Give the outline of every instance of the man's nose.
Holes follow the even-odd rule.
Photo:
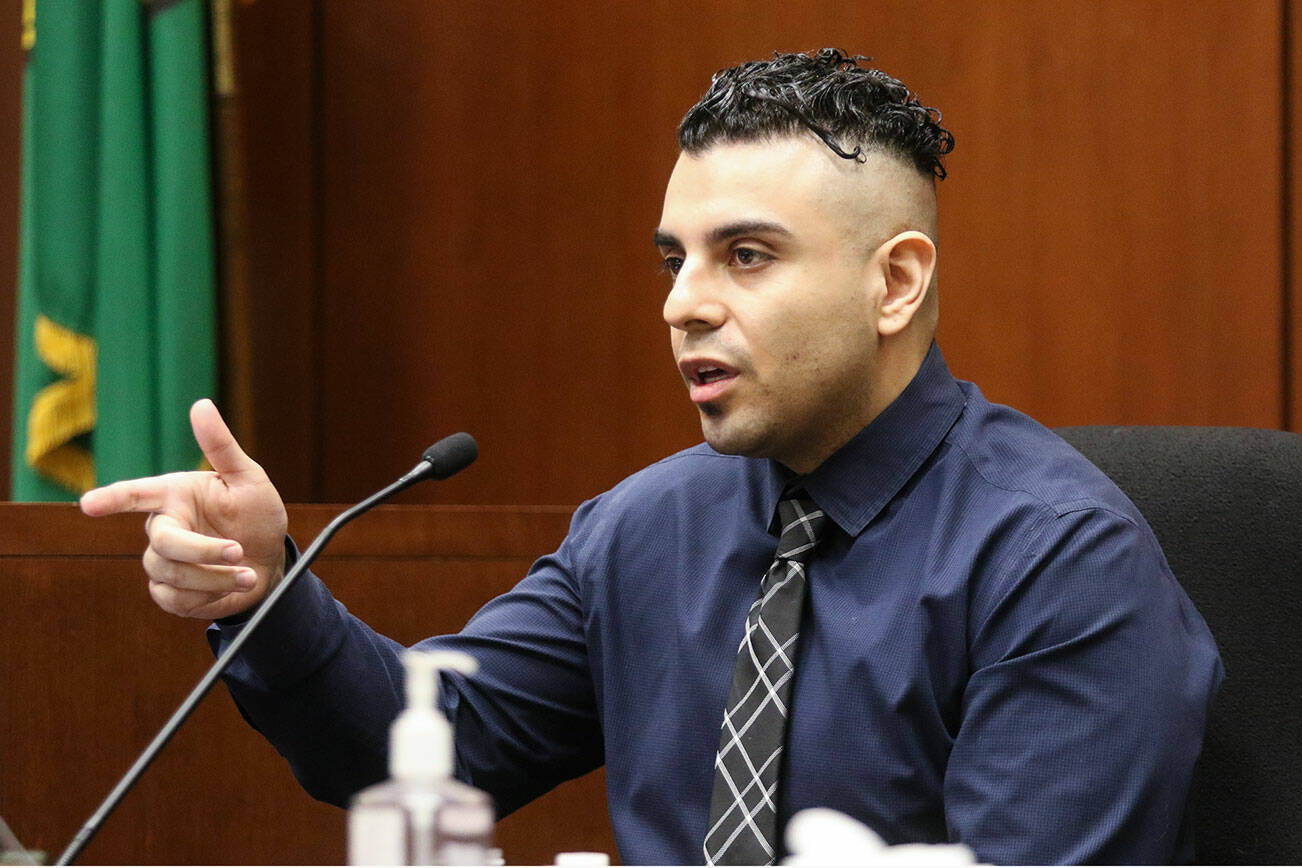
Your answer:
[[[721,298],[717,278],[711,274],[708,268],[688,258],[682,264],[664,304],[663,317],[672,328],[686,332],[717,328],[726,319],[726,309]]]

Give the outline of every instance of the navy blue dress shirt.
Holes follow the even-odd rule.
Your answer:
[[[1105,476],[1047,429],[951,377],[935,345],[912,383],[876,420],[801,482],[836,525],[810,564],[780,801],[781,818],[811,805],[832,807],[863,821],[892,843],[962,841],[992,863],[1168,863],[1192,856],[1182,814],[1209,702],[1222,676],[1208,628],[1177,584],[1145,520]],[[746,613],[775,551],[774,509],[791,473],[771,461],[718,454],[704,444],[664,459],[579,507],[560,550],[539,560],[514,590],[488,603],[458,635],[425,640],[419,647],[458,648],[477,656],[483,669],[474,679],[449,678],[445,707],[456,723],[458,775],[492,794],[504,814],[565,780],[606,764],[610,817],[625,863],[700,863],[719,730]],[[402,705],[400,648],[347,613],[316,578],[306,577],[284,600],[225,679],[244,715],[284,753],[309,793],[338,804],[385,775],[387,727]],[[216,649],[239,627],[228,623],[211,629]]]

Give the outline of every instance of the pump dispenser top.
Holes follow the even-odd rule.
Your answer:
[[[391,725],[389,771],[394,780],[431,782],[451,777],[453,768],[454,750],[452,726],[436,705],[442,671],[454,671],[470,677],[478,671],[478,662],[468,654],[456,651],[440,651],[426,652],[409,649],[403,655],[406,677],[406,708]]]

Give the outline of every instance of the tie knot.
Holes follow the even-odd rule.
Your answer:
[[[829,520],[823,511],[804,492],[797,492],[783,497],[779,502],[777,508],[780,525],[780,538],[775,557],[804,562],[823,536]]]

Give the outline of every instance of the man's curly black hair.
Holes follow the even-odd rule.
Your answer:
[[[954,136],[940,124],[941,116],[938,110],[923,105],[901,82],[877,69],[858,66],[869,57],[847,55],[836,49],[826,48],[813,53],[776,53],[772,59],[748,62],[716,73],[706,94],[684,117],[677,132],[681,150],[696,154],[719,142],[752,141],[809,130],[816,134],[840,157],[864,161],[864,150],[889,152],[915,165],[921,173],[942,179],[947,175],[940,159],[954,148]]]

